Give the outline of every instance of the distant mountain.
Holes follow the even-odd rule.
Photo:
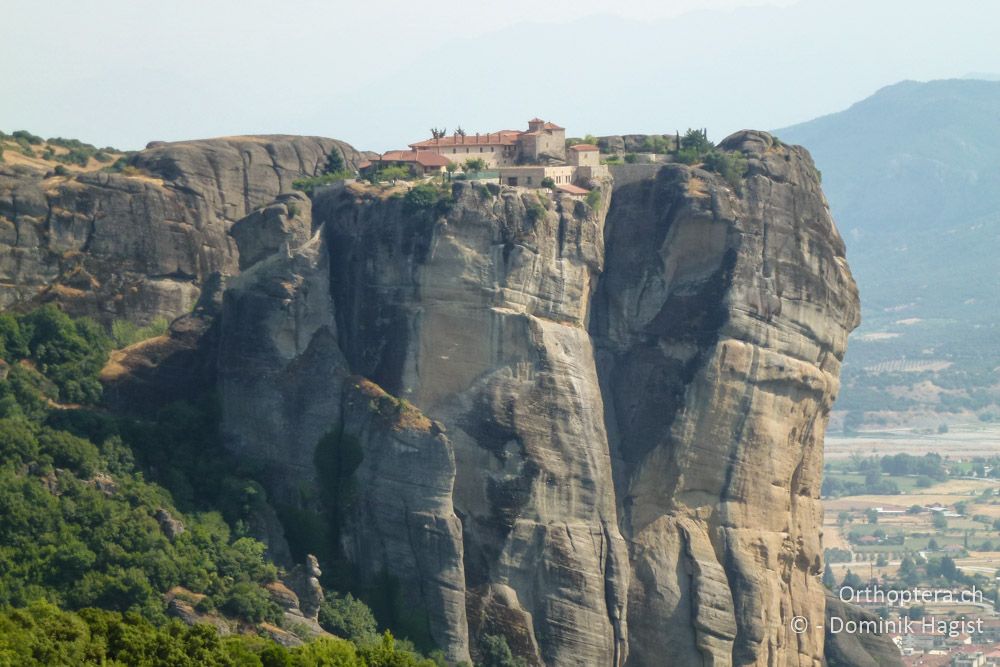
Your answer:
[[[848,257],[862,294],[863,325],[853,336],[845,369],[841,407],[858,410],[890,409],[915,413],[973,411],[982,419],[1000,419],[996,406],[1000,381],[1000,81],[943,80],[924,83],[906,81],[884,88],[846,110],[776,131],[783,141],[807,146],[822,173],[824,189],[848,246]]]

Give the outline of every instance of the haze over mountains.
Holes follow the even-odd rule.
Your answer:
[[[993,34],[1000,21],[1000,4],[955,0],[943,11],[938,3],[884,0],[875,3],[858,0],[721,0],[714,2],[627,0],[617,3],[511,1],[502,7],[434,0],[414,9],[411,3],[385,1],[363,5],[296,0],[278,5],[260,0],[239,3],[184,0],[160,6],[108,0],[97,13],[81,3],[49,0],[37,3],[6,3],[5,20],[16,26],[0,44],[0,128],[25,128],[45,136],[65,136],[126,149],[139,149],[152,139],[177,140],[226,135],[281,133],[338,137],[362,149],[385,151],[422,138],[429,126],[463,127],[472,132],[509,127],[536,116],[553,119],[575,135],[670,131],[705,126],[716,141],[739,129],[783,126],[841,109],[885,85],[904,79],[926,80],[1000,71],[1000,57]],[[80,114],[81,108],[101,110],[96,114]],[[677,9],[700,9],[677,17]]]
[[[807,146],[822,172],[824,189],[848,246],[848,255],[862,295],[863,321],[849,348],[840,407],[856,410],[972,411],[984,419],[997,419],[995,407],[1000,350],[998,319],[1000,296],[1000,82],[956,79],[922,83],[906,81],[884,88],[846,110],[776,131],[783,140]]]

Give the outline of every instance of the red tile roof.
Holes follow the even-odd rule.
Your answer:
[[[556,189],[571,195],[587,195],[590,191],[584,188],[571,184],[556,184]]]
[[[576,151],[599,151],[599,147],[592,144],[577,144],[569,147],[570,149]]]
[[[544,122],[543,128],[549,130],[562,130],[566,129],[562,127],[550,122],[546,122],[545,124]]]
[[[454,135],[433,139],[429,139],[410,144],[411,148],[446,147],[469,145],[514,145],[520,132],[508,130],[480,135]]]
[[[446,157],[429,151],[408,151],[399,150],[395,151],[388,151],[380,156],[382,158],[360,164],[359,168],[364,168],[369,166],[374,162],[380,161],[387,162],[411,162],[419,164],[424,167],[441,167],[446,166],[451,162]]]

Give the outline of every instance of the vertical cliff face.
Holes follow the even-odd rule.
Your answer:
[[[716,175],[682,166],[666,166],[654,179],[637,181],[616,190],[607,222],[607,260],[591,328],[597,345],[623,531],[630,543],[632,572],[629,607],[632,664],[658,665],[668,650],[683,664],[814,665],[823,659],[823,637],[817,621],[809,632],[797,636],[788,629],[792,616],[822,619],[824,599],[821,583],[820,504],[823,432],[835,393],[848,334],[858,323],[857,292],[810,159],[804,151],[776,145],[767,134],[745,133],[728,138],[721,148],[742,151],[749,159],[749,173],[738,191]]]
[[[397,591],[411,631],[424,632],[454,660],[475,658],[484,635],[500,635],[533,665],[664,665],[783,665],[819,665],[824,659],[819,496],[823,433],[849,331],[858,323],[857,293],[809,156],[752,131],[730,137],[721,148],[745,155],[749,173],[737,185],[697,168],[675,164],[601,185],[603,204],[593,207],[563,195],[458,182],[448,191],[347,185],[320,192],[312,203],[279,199],[249,214],[231,230],[242,274],[227,283],[219,326],[219,373],[229,447],[262,463],[276,504],[323,516],[360,589]],[[796,636],[787,629],[793,616],[806,616],[814,629]]]
[[[472,634],[504,634],[519,652],[545,664],[622,664],[626,654],[625,617],[626,556],[616,517],[602,405],[591,343],[586,327],[594,285],[603,263],[603,210],[594,211],[568,197],[457,184],[453,203],[415,209],[408,199],[369,200],[359,207],[348,190],[320,201],[318,215],[329,221],[333,289],[343,346],[351,368],[413,404],[444,425],[455,462],[454,509],[461,520],[466,614]]]

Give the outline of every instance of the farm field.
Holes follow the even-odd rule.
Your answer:
[[[918,433],[911,429],[900,429],[866,432],[851,436],[827,435],[825,442],[825,458],[826,462],[847,459],[856,454],[886,456],[903,453],[919,456],[929,453],[935,453],[947,458],[969,458],[978,456],[987,457],[1000,455],[1000,423],[971,423],[951,426],[947,433]]]
[[[992,465],[1000,455],[1000,425],[984,424],[952,429],[947,433],[925,434],[903,431],[827,438],[824,493],[831,492],[824,499],[823,543],[834,578],[840,582],[848,570],[864,578],[898,578],[900,565],[905,557],[920,562],[948,557],[963,574],[983,576],[993,583],[1000,572],[1000,480]],[[933,459],[936,463],[911,474],[889,474],[894,467],[889,461],[901,454],[908,455],[910,464]]]

